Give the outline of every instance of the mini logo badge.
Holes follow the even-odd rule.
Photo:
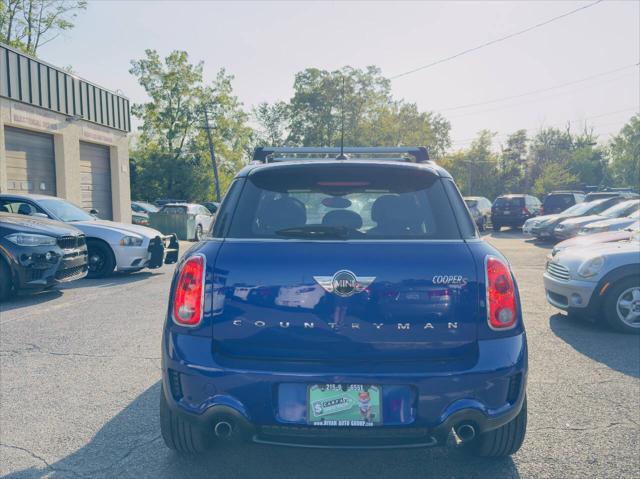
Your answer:
[[[375,277],[358,277],[352,272],[348,270],[340,270],[332,276],[314,276],[314,280],[324,289],[330,293],[334,293],[339,296],[344,297],[348,297],[365,290],[375,279]]]

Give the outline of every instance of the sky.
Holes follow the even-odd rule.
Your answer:
[[[76,19],[76,27],[39,50],[37,56],[57,66],[70,66],[80,76],[109,89],[121,91],[135,103],[148,101],[144,91],[129,72],[131,59],[143,58],[145,49],[155,49],[163,56],[176,49],[187,51],[192,61],[205,61],[205,80],[212,81],[220,67],[234,75],[234,90],[248,111],[258,103],[291,99],[294,74],[308,67],[334,70],[346,65],[357,67],[377,65],[388,78],[545,21],[592,2],[571,1],[451,1],[399,2],[369,1],[334,2],[254,1],[217,2],[209,1],[134,1],[94,0]],[[511,132],[523,128],[534,133],[542,127],[571,125],[573,131],[583,130],[585,123],[599,135],[599,141],[607,141],[640,108],[640,0],[607,0],[534,30],[392,81],[393,97],[416,103],[421,110],[440,112],[451,122],[453,149],[467,147],[480,129],[495,131],[496,148]],[[519,95],[544,89],[536,94]],[[492,101],[517,96],[508,100]]]

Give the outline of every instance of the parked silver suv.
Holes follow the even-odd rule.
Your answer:
[[[640,334],[640,233],[636,233],[630,240],[583,247],[565,248],[549,259],[544,276],[544,283],[548,302],[558,308],[573,314],[598,319],[603,318],[611,326],[623,332]]]

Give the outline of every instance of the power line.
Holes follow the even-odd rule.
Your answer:
[[[608,116],[624,112],[633,111],[638,111],[638,108],[632,107],[608,112],[587,117],[576,121],[576,123],[585,122],[585,127],[589,126],[593,128],[599,128],[616,124],[620,124],[620,121],[603,123],[598,125],[586,125],[587,120]],[[460,146],[464,146],[471,143],[479,138],[477,136],[472,138],[466,138],[452,143],[452,147]],[[570,119],[568,122],[551,124],[552,125],[541,125],[541,128],[559,128],[571,123]],[[498,133],[494,137],[499,140],[503,139],[509,136],[509,133]]]
[[[403,77],[431,67],[451,60],[467,54],[506,40],[513,38],[561,19],[601,3],[604,0],[596,0],[596,1],[565,13],[521,30],[493,40],[484,43],[462,51],[453,55],[440,59],[423,66],[418,67],[408,71],[390,77],[391,80]]]
[[[467,117],[516,107],[533,103],[537,103],[560,97],[564,97],[575,92],[580,89],[597,87],[621,80],[627,75],[635,72],[629,72],[615,78],[589,85],[584,85],[575,88],[568,92],[558,92],[543,96],[514,103],[500,105],[490,108],[486,108],[448,116],[447,119],[455,119]]]
[[[504,97],[494,99],[485,101],[460,105],[452,107],[437,109],[433,110],[439,112],[451,111],[485,105],[518,98],[545,92],[591,80],[622,71],[633,67],[640,66],[640,62],[615,69],[610,70],[586,77],[576,80],[544,88]]]

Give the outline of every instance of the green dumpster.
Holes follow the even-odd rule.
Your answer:
[[[149,213],[149,217],[150,227],[158,230],[164,234],[176,234],[179,240],[195,240],[196,234],[196,218],[194,214],[189,214],[187,205],[173,205],[164,207],[159,212]]]

